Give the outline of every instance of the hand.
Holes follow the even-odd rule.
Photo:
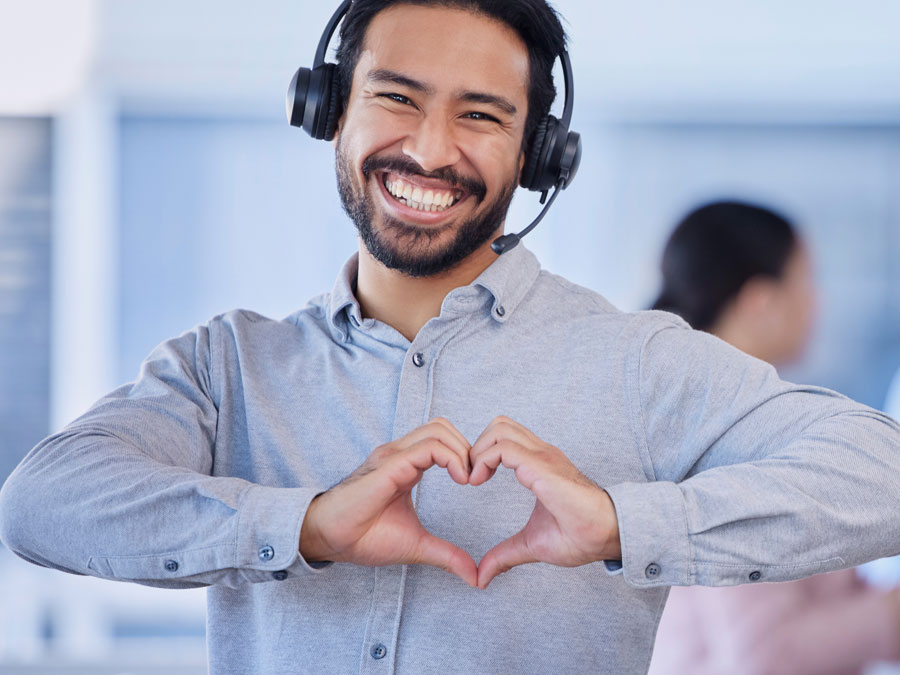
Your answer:
[[[481,485],[492,477],[500,465],[514,470],[518,481],[535,494],[536,502],[531,517],[521,531],[492,548],[481,560],[478,567],[478,586],[484,589],[494,577],[520,564],[536,562],[572,567],[606,559],[619,559],[621,555],[618,527],[614,506],[608,494],[582,474],[560,450],[544,442],[523,426],[506,417],[499,417],[492,421],[472,447],[470,453],[472,465],[469,483],[474,486]]]
[[[377,448],[352,475],[311,502],[302,527],[300,539],[300,554],[309,562],[326,560],[372,566],[400,564],[430,564],[456,575],[474,587],[477,582],[477,566],[469,554],[451,543],[431,535],[420,522],[413,507],[411,491],[426,470],[435,465],[445,468],[456,483],[463,485],[469,480],[469,445],[464,436],[447,420],[438,418],[414,430],[402,438]]]

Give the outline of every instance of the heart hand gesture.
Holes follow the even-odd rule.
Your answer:
[[[372,566],[400,564],[430,564],[458,576],[471,585],[485,588],[495,576],[523,563],[540,562],[571,567],[621,556],[616,510],[608,494],[582,474],[560,450],[544,442],[526,428],[506,417],[497,417],[472,446],[446,419],[438,418],[395,441],[377,448],[352,475],[311,502],[301,530],[300,553],[309,562],[326,560]],[[456,483],[477,486],[489,480],[501,465],[514,470],[518,481],[534,493],[536,500],[530,519],[518,533],[492,547],[477,566],[469,554],[453,544],[430,534],[419,521],[412,504],[411,491],[426,470],[435,465],[445,468]]]

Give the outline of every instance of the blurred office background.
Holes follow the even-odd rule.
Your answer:
[[[34,443],[81,412],[98,396],[136,375],[140,361],[156,343],[235,306],[279,317],[292,312],[313,295],[329,289],[340,266],[355,247],[354,232],[340,208],[334,184],[332,147],[286,125],[283,94],[296,66],[309,66],[322,28],[336,4],[296,0],[192,0],[0,0],[0,481]],[[626,310],[644,308],[658,290],[657,262],[668,231],[683,214],[704,200],[727,197],[755,200],[782,210],[802,228],[816,259],[821,311],[812,350],[785,376],[831,387],[880,408],[900,357],[900,100],[900,4],[891,0],[688,0],[678,3],[557,0],[570,30],[576,89],[573,128],[583,135],[584,157],[578,178],[526,242],[550,269],[598,291]],[[204,673],[204,592],[170,592],[68,576],[27,565],[0,547],[0,671],[12,673]],[[518,230],[538,211],[537,196],[521,193],[514,202],[508,228]]]

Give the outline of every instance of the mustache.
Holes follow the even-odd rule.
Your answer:
[[[451,168],[447,167],[433,171],[426,171],[411,158],[399,156],[387,156],[383,157],[369,157],[362,163],[361,171],[367,179],[372,171],[383,170],[413,176],[417,175],[422,177],[440,180],[451,186],[473,195],[480,201],[486,194],[486,187],[483,182],[477,179],[465,176]]]

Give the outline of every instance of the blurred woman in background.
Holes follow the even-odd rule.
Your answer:
[[[868,663],[900,660],[900,591],[870,587],[851,569],[791,582],[718,588],[673,587],[660,626],[649,675],[838,675],[862,673]],[[663,291],[653,308],[677,313],[696,329],[708,331],[751,355],[780,367],[800,356],[809,341],[816,305],[809,252],[787,219],[767,209],[738,202],[716,202],[693,211],[676,227],[665,248],[662,261]]]

